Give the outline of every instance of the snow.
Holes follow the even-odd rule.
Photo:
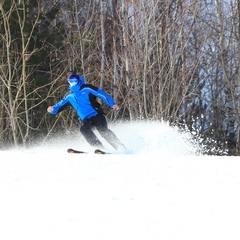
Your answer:
[[[69,134],[38,145],[26,150],[22,149],[13,149],[5,151],[0,151],[0,240],[15,240],[19,239],[30,240],[127,240],[185,240],[240,239],[240,157],[233,157],[201,156],[195,154],[197,148],[192,146],[187,133],[183,134],[163,123],[126,123],[109,126],[126,145],[131,150],[131,154],[93,155],[95,154],[80,155],[68,154],[65,150],[69,147],[92,151],[77,131],[75,135]],[[111,147],[105,143],[106,147],[111,151]]]

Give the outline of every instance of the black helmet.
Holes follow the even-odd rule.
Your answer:
[[[74,71],[69,71],[67,74],[67,78],[69,79],[72,75],[76,75],[78,74]]]

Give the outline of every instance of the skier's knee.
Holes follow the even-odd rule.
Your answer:
[[[88,133],[90,130],[89,128],[85,126],[81,126],[80,129],[80,131],[83,135]]]

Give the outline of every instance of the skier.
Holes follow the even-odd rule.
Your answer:
[[[77,113],[81,121],[80,131],[84,137],[90,145],[99,148],[103,148],[102,144],[92,130],[94,126],[105,140],[116,150],[125,149],[125,147],[116,136],[108,127],[106,119],[101,105],[97,102],[96,97],[100,98],[104,102],[115,110],[119,110],[119,107],[109,95],[105,91],[90,84],[85,84],[85,79],[74,72],[70,72],[68,75],[68,81],[71,92],[64,97],[64,98],[54,105],[47,108],[47,111],[51,114],[56,114],[64,110],[69,104],[73,107]]]

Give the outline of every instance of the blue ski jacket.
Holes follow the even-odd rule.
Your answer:
[[[52,114],[56,114],[60,112],[65,109],[68,105],[71,105],[76,111],[80,119],[83,120],[88,119],[92,117],[97,115],[99,113],[103,113],[102,109],[99,103],[97,102],[96,97],[102,99],[105,103],[111,107],[115,104],[114,100],[104,91],[101,89],[94,86],[90,84],[86,84],[82,81],[79,81],[77,85],[69,87],[71,91],[71,93],[67,94],[64,98],[53,106],[53,111],[49,113]]]

